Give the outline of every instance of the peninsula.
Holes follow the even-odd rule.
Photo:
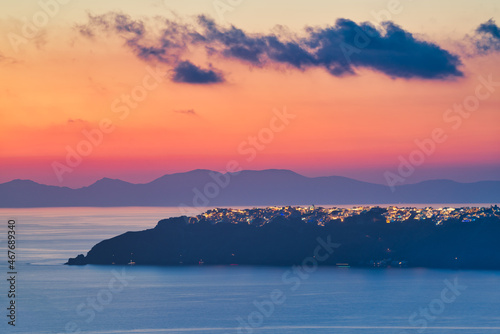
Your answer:
[[[247,209],[213,209],[194,217],[178,217],[161,220],[153,229],[136,232],[128,232],[96,244],[86,256],[82,254],[68,260],[69,265],[101,264],[106,265],[116,264],[159,265],[299,265],[308,259],[318,265],[368,267],[407,267],[500,269],[500,209],[497,205],[489,207],[438,208],[358,207],[351,208],[291,207],[274,207]]]

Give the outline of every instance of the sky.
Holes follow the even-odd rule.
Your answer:
[[[381,184],[396,185],[432,179],[449,179],[461,182],[500,180],[500,1],[413,1],[409,0],[369,1],[266,1],[260,0],[128,1],[26,0],[0,4],[0,183],[16,179],[30,179],[40,183],[72,187],[86,186],[105,176],[137,183],[150,181],[165,174],[201,169],[229,172],[235,164],[242,169],[289,169],[307,176],[339,175]]]

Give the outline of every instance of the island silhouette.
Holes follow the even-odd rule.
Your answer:
[[[489,207],[438,208],[356,207],[351,209],[311,207],[276,207],[245,209],[214,209],[193,217],[184,216],[161,220],[154,228],[136,232],[128,232],[96,244],[86,256],[82,254],[68,260],[67,265],[99,264],[104,265],[165,265],[169,266],[192,265],[232,265],[315,266],[319,265],[365,267],[415,267],[471,269],[500,269],[500,209],[497,205]]]

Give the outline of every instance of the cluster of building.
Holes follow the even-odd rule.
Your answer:
[[[400,208],[393,206],[389,206],[384,214],[387,223],[399,222],[403,222],[409,219],[420,220],[432,219],[435,223],[439,225],[448,220],[451,219],[463,222],[472,222],[480,218],[484,218],[496,216],[500,218],[500,208],[496,205],[488,207],[468,207],[454,208],[450,207],[436,208],[429,207],[421,208],[416,208],[408,207]]]
[[[358,216],[362,214],[368,213],[373,210],[379,212],[385,219],[387,223],[392,223],[403,222],[409,220],[423,220],[430,219],[438,225],[447,220],[452,219],[464,222],[472,222],[480,218],[492,217],[495,216],[500,218],[500,209],[497,205],[488,207],[470,207],[452,208],[450,207],[438,208],[427,207],[423,208],[390,206],[386,208],[382,208],[377,206],[359,206],[350,208],[326,207],[298,207],[292,206],[243,209],[235,209],[217,208],[209,210],[202,214],[189,218],[189,223],[195,223],[201,220],[209,221],[213,224],[220,223],[249,224],[262,225],[277,217],[292,218],[298,217],[308,223],[316,223],[321,226],[330,221],[343,221],[350,217]]]

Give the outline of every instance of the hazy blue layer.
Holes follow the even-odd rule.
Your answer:
[[[1,318],[0,332],[27,333],[70,333],[79,331],[87,333],[364,333],[418,333],[417,328],[424,333],[500,333],[500,315],[498,311],[500,272],[478,271],[456,271],[417,269],[395,269],[379,270],[319,268],[301,276],[293,272],[292,268],[240,267],[141,267],[97,266],[71,267],[59,265],[67,258],[86,251],[98,241],[127,231],[153,227],[159,219],[178,214],[178,208],[121,208],[117,209],[69,208],[56,209],[0,210],[1,219],[16,218],[18,223],[18,239],[17,325],[14,329],[6,324],[7,290],[6,279],[1,280]],[[6,276],[5,231],[3,227],[0,266],[2,276]],[[458,284],[458,294],[449,289],[450,285]],[[271,294],[279,293],[272,304]]]

